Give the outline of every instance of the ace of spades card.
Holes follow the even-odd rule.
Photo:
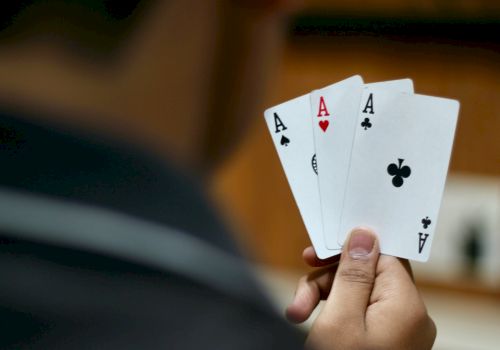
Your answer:
[[[364,124],[365,114],[362,109],[366,107],[362,102],[360,107],[343,206],[339,235],[339,242],[343,242],[350,231],[357,226],[364,226],[373,229],[379,236],[381,253],[419,261],[426,261],[429,256],[449,163],[459,108],[458,101],[443,98],[386,91],[378,91],[371,96],[372,120],[373,125],[368,128]],[[370,97],[365,90],[361,101],[367,101]]]
[[[319,258],[324,259],[339,253],[327,249],[324,243],[319,192],[317,181],[318,168],[315,155],[312,128],[310,120],[310,112],[309,93],[268,109],[264,113],[265,119],[286,176],[312,244]]]
[[[328,249],[325,245],[320,195],[318,183],[319,167],[315,150],[313,127],[311,123],[311,115],[310,94],[306,94],[267,109],[264,114],[267,125],[298,208],[316,254],[321,260],[340,253],[340,246],[336,249]],[[363,82],[361,76],[354,76],[339,82],[335,83],[325,88],[335,87],[350,95],[355,104],[350,117],[355,118],[356,106],[361,94],[361,90]],[[328,124],[323,120],[322,126],[326,131],[328,128]]]

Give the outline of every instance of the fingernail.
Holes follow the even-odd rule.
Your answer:
[[[367,257],[373,249],[375,241],[374,235],[368,231],[364,230],[356,230],[352,232],[351,237],[349,243],[349,255],[353,258]]]

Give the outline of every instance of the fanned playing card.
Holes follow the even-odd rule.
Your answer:
[[[314,150],[312,128],[310,120],[310,106],[309,93],[268,109],[264,113],[266,122],[274,143],[288,181],[312,244],[318,257],[323,259],[339,253],[327,250],[324,243],[320,203],[317,179],[318,170]]]
[[[344,203],[338,241],[343,242],[350,230],[359,225],[371,227],[379,236],[381,253],[425,262],[429,256],[449,163],[459,108],[458,101],[442,98],[385,91],[373,92],[365,91],[361,100],[371,103],[360,105]]]
[[[355,132],[358,122],[358,114],[362,90],[373,92],[387,90],[405,92],[413,92],[413,84],[411,79],[405,79],[373,83],[364,85],[361,76],[354,76],[337,83],[311,93],[311,108],[312,128],[314,136],[314,148],[319,169],[318,180],[325,241],[328,250],[341,250],[341,245],[338,241],[338,235],[352,148]],[[366,118],[364,122],[365,127],[371,127],[370,119]],[[370,101],[361,101],[369,105]]]

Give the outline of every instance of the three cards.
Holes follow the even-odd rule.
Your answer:
[[[407,79],[365,84],[360,76],[354,76],[270,108],[264,114],[282,165],[311,241],[318,257],[324,259],[340,253],[346,237],[354,227],[363,226],[373,229],[378,234],[382,253],[425,262],[429,256],[449,163],[459,108],[458,101],[436,97],[414,94],[412,81]]]

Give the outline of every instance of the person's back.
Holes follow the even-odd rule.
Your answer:
[[[76,134],[25,122],[21,118],[3,113],[0,117],[0,129],[3,147],[0,158],[4,170],[0,174],[0,223],[1,295],[0,300],[2,332],[0,348],[38,348],[42,349],[71,348],[150,348],[164,346],[170,348],[197,349],[208,344],[211,349],[265,349],[298,347],[300,336],[277,317],[246,269],[229,237],[192,181],[140,152]],[[160,258],[155,260],[153,245],[163,245],[162,255],[177,257],[178,261],[173,263]],[[217,275],[225,273],[231,280],[227,286],[220,284]],[[216,263],[219,257],[232,264],[233,270]],[[122,247],[119,240],[130,240],[140,240],[127,247]],[[201,252],[193,257],[193,243]],[[219,269],[206,271],[205,264]],[[187,265],[180,260],[189,258],[193,260]]]

